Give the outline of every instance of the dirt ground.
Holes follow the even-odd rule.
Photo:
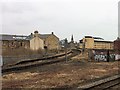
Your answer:
[[[103,77],[103,76],[108,75],[117,74],[119,72],[119,68],[118,66],[120,65],[120,61],[110,62],[89,62],[82,60],[75,60],[75,59],[67,62],[63,62],[55,64],[43,66],[33,68],[17,72],[14,72],[6,74],[3,75],[2,86],[4,88],[59,88],[73,86],[77,84],[81,83],[87,80]]]

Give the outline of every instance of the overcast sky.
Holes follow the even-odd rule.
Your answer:
[[[77,41],[84,37],[85,35],[98,36],[103,38],[106,40],[115,40],[118,35],[118,1],[120,1],[120,0],[38,0],[40,1],[34,0],[4,0],[0,2],[2,9],[1,14],[2,12],[2,32],[0,33],[9,34],[17,34],[28,35],[36,30],[38,30],[41,34],[54,32],[60,39],[68,38],[69,41],[73,33],[75,41]]]

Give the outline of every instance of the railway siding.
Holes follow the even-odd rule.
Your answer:
[[[84,85],[78,86],[78,88],[87,89],[91,89],[97,87],[102,88],[106,88],[104,87],[98,87],[101,85],[105,85],[103,84],[108,83],[115,80],[120,79],[120,75],[115,75],[104,79],[102,79],[98,81],[92,82]],[[119,81],[118,83],[120,83]]]
[[[18,63],[15,64],[15,65],[7,67],[3,67],[2,70],[3,73],[13,71],[25,69],[36,66],[38,66],[42,65],[40,66],[44,65],[51,64],[63,61],[65,61],[65,56],[64,58],[65,54],[59,54],[61,55],[56,55],[48,57],[41,59],[30,60],[26,61],[22,61]],[[70,51],[67,53],[68,58],[69,57],[73,55],[71,54],[74,52]]]

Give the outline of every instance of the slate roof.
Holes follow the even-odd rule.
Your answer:
[[[0,34],[0,40],[26,40],[26,37],[28,36],[18,35],[10,35],[4,34]]]
[[[39,34],[39,38],[44,39],[50,36],[52,34]],[[29,35],[29,36],[25,38],[28,40],[29,40],[33,38],[33,35]]]
[[[0,40],[29,40],[33,38],[33,35],[26,36],[20,35],[12,35],[4,34],[0,34]],[[39,34],[39,38],[44,39],[45,39],[51,35],[53,34]],[[54,36],[58,38],[58,37],[54,35]]]
[[[56,35],[52,34],[39,34],[39,38],[44,39],[48,38],[50,35],[54,35],[57,39],[58,37]],[[33,35],[29,35],[26,39],[30,40],[31,39],[33,38]]]
[[[40,37],[42,39],[44,39],[50,36],[51,35],[53,34],[40,34],[39,38]]]

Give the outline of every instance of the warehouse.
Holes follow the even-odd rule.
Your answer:
[[[85,36],[84,38],[80,40],[80,48],[89,49],[103,49],[108,50],[106,49],[112,50],[113,48],[113,42],[111,41],[106,41],[103,39],[99,37]]]

